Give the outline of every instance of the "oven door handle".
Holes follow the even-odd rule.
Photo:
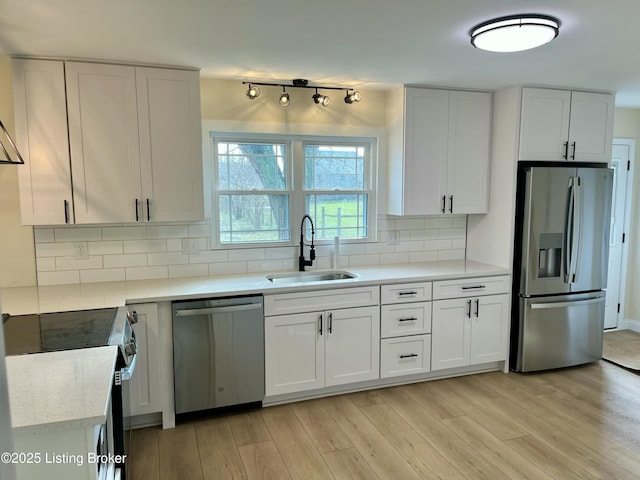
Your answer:
[[[134,355],[132,360],[130,364],[126,367],[121,369],[120,372],[120,377],[122,381],[130,381],[135,370],[137,358],[137,355]]]

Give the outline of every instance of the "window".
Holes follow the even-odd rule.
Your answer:
[[[331,239],[336,236],[349,240],[372,240],[371,232],[375,232],[373,211],[373,140],[365,138],[291,137],[270,138],[258,135],[239,135],[234,137],[212,134],[214,151],[214,180],[215,243],[219,245],[247,245],[259,243],[291,244],[298,240],[299,221],[306,212],[314,219],[316,240]],[[311,233],[308,223],[306,236]]]

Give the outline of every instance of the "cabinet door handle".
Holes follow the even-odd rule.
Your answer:
[[[413,296],[418,294],[418,292],[416,291],[408,291],[404,292],[400,292],[399,291],[398,296]]]
[[[568,159],[568,152],[569,142],[567,141],[568,142],[564,142],[564,148],[565,150],[563,155],[562,156],[565,160]]]
[[[418,354],[402,354],[398,356],[400,357],[398,358],[402,359],[416,357],[418,357]]]
[[[572,152],[571,159],[575,160],[576,150],[576,143],[575,140],[572,144]]]
[[[330,313],[328,314],[329,320],[329,325],[328,330],[329,334],[332,334],[332,313]]]
[[[321,313],[319,316],[319,334],[322,335],[323,335],[323,316]]]
[[[150,200],[148,197],[146,200],[147,216],[147,220],[150,221],[151,221],[150,210]]]
[[[416,321],[419,319],[416,317],[406,317],[404,318],[399,318],[398,321],[401,322]]]
[[[442,213],[444,214],[446,210],[446,197],[447,196],[443,195],[442,200]]]
[[[475,316],[478,317],[479,317],[479,299],[476,299],[475,302],[476,307],[475,310]]]
[[[475,285],[473,286],[461,286],[462,290],[477,290],[484,289],[487,287],[484,285]]]
[[[139,199],[136,198],[135,201],[135,212],[136,222],[138,222],[140,221],[139,216]]]
[[[449,213],[453,213],[453,195],[451,195],[450,198],[450,206]]]
[[[69,224],[69,204],[68,200],[64,200],[64,212],[65,224]]]
[[[467,302],[467,317],[470,318],[471,318],[471,300],[470,298]]]

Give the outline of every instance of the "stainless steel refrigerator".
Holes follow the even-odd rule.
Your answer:
[[[608,258],[609,234],[613,170],[591,164],[543,164],[539,163],[521,163],[518,169],[518,186],[514,260],[514,300],[513,304],[510,365],[513,370],[524,372],[551,369],[587,363],[602,358],[602,349]]]

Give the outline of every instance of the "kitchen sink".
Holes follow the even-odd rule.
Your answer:
[[[358,276],[354,274],[346,271],[332,271],[328,272],[302,272],[282,274],[266,275],[268,280],[273,283],[296,283],[319,282],[323,282],[341,280],[352,279]]]

